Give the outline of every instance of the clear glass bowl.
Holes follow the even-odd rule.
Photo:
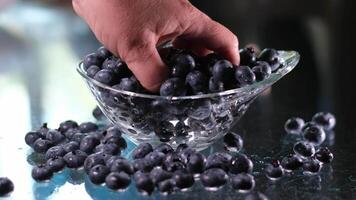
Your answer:
[[[179,97],[164,97],[155,95],[143,94],[113,89],[87,76],[82,64],[77,67],[77,71],[83,77],[92,93],[96,99],[100,108],[113,124],[121,128],[123,133],[133,142],[137,144],[147,142],[156,145],[162,142],[166,142],[175,147],[181,143],[187,143],[190,147],[200,150],[204,149],[226,134],[229,130],[244,114],[250,105],[257,96],[292,70],[298,64],[300,56],[296,51],[279,51],[280,59],[282,66],[267,79],[244,87],[216,93]]]

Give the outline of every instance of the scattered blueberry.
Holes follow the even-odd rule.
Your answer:
[[[71,128],[69,129],[63,133],[66,138],[70,140],[72,140],[74,135],[77,133],[81,133],[80,132],[79,128]]]
[[[109,144],[101,144],[95,147],[94,152],[101,152],[112,155],[116,155],[120,153],[121,152],[120,148],[117,144],[111,143],[107,143]]]
[[[102,165],[106,164],[105,161],[101,155],[102,154],[95,153],[97,154],[92,154],[88,156],[85,160],[83,166],[84,164],[84,168],[87,173],[89,173],[90,169],[94,167],[96,165],[102,164]]]
[[[281,162],[281,166],[283,167],[285,171],[291,171],[296,170],[301,167],[302,167],[303,163],[303,160],[298,156],[294,154],[292,154],[283,158]]]
[[[114,190],[121,190],[126,189],[129,185],[131,181],[131,176],[124,172],[112,172],[106,177],[105,182],[106,186],[111,189]]]
[[[165,154],[161,152],[155,151],[149,153],[145,156],[145,160],[147,160],[147,162],[148,162],[150,166],[158,166],[162,164],[164,159],[165,159]]]
[[[56,158],[51,158],[47,160],[46,164],[50,170],[54,173],[62,171],[66,166],[66,164],[63,158],[61,157],[54,157]]]
[[[254,73],[251,69],[250,67],[241,65],[241,66],[236,67],[235,72],[235,78],[238,82],[240,86],[243,86],[252,84],[256,81],[256,77]]]
[[[324,163],[331,163],[334,157],[334,156],[329,149],[330,148],[324,147],[320,147],[315,154],[315,158],[321,162]]]
[[[301,134],[303,128],[305,123],[304,124],[304,120],[301,118],[296,117],[292,117],[287,120],[284,126],[285,131],[290,134]]]
[[[66,138],[62,133],[56,130],[49,130],[46,135],[46,139],[47,139],[53,143],[54,144],[59,144],[65,140]]]
[[[153,182],[153,183],[157,184],[162,181],[168,179],[172,178],[173,174],[170,172],[168,172],[164,170],[160,167],[155,167],[157,168],[152,169],[150,173],[150,177]]]
[[[75,150],[75,151],[70,152],[66,154],[63,158],[66,163],[67,167],[70,168],[78,168],[83,166],[84,162],[87,157],[87,154],[84,152],[79,150]]]
[[[226,149],[233,152],[238,152],[242,149],[243,145],[243,141],[240,135],[237,134],[232,132],[228,132],[224,137],[224,144]]]
[[[327,131],[330,130],[334,128],[336,124],[336,119],[334,115],[330,113],[326,112],[321,112],[317,113],[313,116],[312,121],[316,123],[316,124],[320,126],[325,130]]]
[[[252,69],[256,77],[257,82],[258,81],[261,81],[267,79],[271,74],[271,69],[270,65],[267,62],[259,61],[257,62],[256,62],[254,67]]]
[[[234,157],[233,157],[230,163],[230,172],[234,174],[245,173],[252,173],[253,169],[253,164],[251,160],[245,155],[244,154],[240,154]]]
[[[205,169],[215,168],[219,168],[224,170],[225,171],[229,171],[229,167],[231,162],[232,157],[229,154],[221,152],[217,152],[212,154],[207,157],[206,162]]]
[[[75,132],[71,138],[71,140],[80,144],[83,138],[87,136],[88,135],[78,132],[76,134]]]
[[[129,70],[127,65],[119,59],[114,57],[109,57],[103,62],[102,67],[104,69],[106,69],[111,71],[115,74],[115,78],[119,79],[131,76],[131,71]],[[116,80],[115,82],[117,82]]]
[[[151,144],[147,143],[142,143],[140,144],[136,147],[132,153],[132,158],[134,159],[143,158],[149,153],[153,151],[153,148]]]
[[[91,168],[88,175],[89,175],[89,179],[90,179],[92,183],[97,184],[101,184],[105,182],[106,175],[107,176],[110,172],[110,170],[104,165],[98,164]]]
[[[276,180],[280,178],[284,175],[284,171],[278,160],[273,160],[272,163],[267,165],[265,169],[266,177],[272,180]]]
[[[194,183],[194,179],[193,175],[189,173],[186,173],[179,171],[175,173],[174,174],[173,179],[174,179],[176,187],[178,187],[180,189],[185,189],[191,187]]]
[[[60,124],[58,130],[63,133],[69,130],[69,129],[73,129],[78,127],[78,126],[77,122],[76,122],[72,120],[69,120],[65,121],[61,123]]]
[[[160,181],[157,185],[157,187],[161,194],[166,195],[171,194],[174,190],[175,184],[174,180],[170,179],[168,179]]]
[[[326,136],[325,132],[320,126],[316,125],[317,126],[313,126],[306,128],[303,132],[303,136],[304,140],[314,145],[319,145],[323,143],[326,138]]]
[[[113,136],[111,137],[105,137],[103,141],[101,142],[104,144],[111,144],[109,143],[115,144],[120,147],[121,150],[125,149],[127,146],[127,144],[124,138],[120,136],[120,137]]]
[[[138,171],[134,174],[134,178],[136,187],[140,193],[141,193],[145,195],[150,195],[154,190],[154,184],[150,178],[149,174]]]
[[[221,82],[226,83],[230,81],[231,81],[233,74],[233,65],[227,60],[220,60],[216,62],[213,67],[213,77],[215,81],[217,81]]]
[[[62,146],[56,146],[49,148],[46,153],[45,155],[46,159],[54,158],[58,157],[62,157],[67,153]]]
[[[35,166],[32,170],[31,174],[33,179],[37,181],[44,181],[52,179],[53,173],[51,169],[51,168],[46,165],[42,164]]]
[[[83,133],[88,133],[94,131],[95,131],[99,128],[98,127],[95,123],[91,122],[83,122],[85,123],[81,123],[79,126],[79,130]]]
[[[98,139],[94,137],[89,135],[89,136],[84,137],[81,141],[80,144],[80,150],[84,152],[89,153],[93,152],[96,146],[100,144],[100,140],[98,140]]]
[[[178,145],[175,151],[177,153],[181,152],[186,149],[190,147],[185,143],[182,143]]]
[[[114,126],[111,127],[106,130],[105,137],[108,138],[115,137],[120,138],[122,135],[120,129]]]
[[[315,152],[315,148],[312,144],[305,142],[298,142],[294,145],[293,150],[297,155],[298,155],[303,158],[305,158],[313,156]]]
[[[232,187],[236,190],[240,191],[241,192],[247,192],[253,190],[255,186],[255,181],[253,176],[249,174],[244,173],[240,173],[232,177],[231,180]]]
[[[32,132],[28,132],[25,137],[25,140],[26,144],[32,147],[33,147],[34,144],[36,140],[40,138],[43,139],[44,139],[41,133],[40,133],[36,131],[30,131]]]
[[[321,164],[317,159],[313,158],[310,158],[305,161],[304,161],[303,165],[303,169],[305,173],[309,174],[313,174],[318,173],[321,169]]]
[[[313,126],[317,126],[317,124],[315,122],[311,121],[306,123],[305,123],[303,127],[302,128],[302,132],[300,133],[302,133],[308,128]]]
[[[112,163],[110,168],[111,172],[120,172],[122,171],[126,173],[131,175],[132,174],[133,174],[135,170],[134,167],[128,160],[124,159],[118,159],[114,161],[112,162],[114,163]]]
[[[163,96],[185,96],[187,91],[183,80],[179,78],[170,78],[163,83],[160,88],[160,95]]]
[[[212,168],[203,172],[200,177],[201,182],[205,187],[206,189],[214,191],[217,190],[224,185],[225,185],[228,179],[228,176],[225,171],[219,168]]]
[[[45,153],[49,148],[53,146],[53,143],[51,141],[44,139],[38,138],[40,139],[37,139],[33,145],[33,150],[38,153]]]
[[[14,189],[14,185],[12,181],[9,179],[5,177],[0,177],[0,197],[4,197],[9,195]]]

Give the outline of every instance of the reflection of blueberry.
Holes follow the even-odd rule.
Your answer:
[[[229,166],[231,161],[231,157],[229,154],[221,152],[216,152],[216,153],[209,155],[206,160],[206,164],[205,168],[207,169],[214,168],[219,168],[224,170],[227,171],[229,170]]]
[[[87,154],[86,153],[79,150],[75,150],[75,151],[70,152],[66,154],[63,158],[64,159],[66,163],[68,168],[78,168],[82,166],[83,166],[85,160],[87,156]]]
[[[268,198],[263,194],[259,192],[252,192],[254,193],[249,193],[245,198],[245,200],[268,200]]]
[[[303,162],[303,168],[304,172],[311,173],[316,173],[320,171],[321,167],[322,167],[320,162],[317,160],[313,158],[311,158]]]
[[[279,161],[277,160],[273,160],[272,163],[267,165],[265,169],[265,171],[266,175],[269,179],[274,180],[278,179],[284,175],[284,172],[282,166],[281,166]]]
[[[40,138],[44,139],[42,135],[40,135],[42,134],[36,131],[30,131],[32,132],[28,132],[25,137],[25,140],[26,144],[32,147],[36,140]]]
[[[255,181],[253,176],[249,174],[243,173],[241,173],[237,175],[232,177],[231,180],[232,187],[237,190],[242,191],[249,191],[253,189],[255,185]]]
[[[98,66],[94,65],[90,66],[87,70],[87,72],[86,72],[89,77],[94,78],[98,71],[99,72],[101,70]]]
[[[255,65],[252,69],[253,73],[254,72],[257,81],[261,81],[267,79],[271,74],[271,69],[270,65],[266,62],[263,61],[259,61],[255,63]]]
[[[300,134],[305,123],[303,119],[301,118],[295,117],[291,117],[293,118],[289,118],[286,122],[284,126],[286,132],[292,134]]]
[[[195,174],[199,174],[202,173],[205,167],[205,156],[199,153],[194,153],[189,156],[186,166],[188,171],[191,173]]]
[[[13,182],[9,179],[5,177],[0,177],[0,197],[6,196],[10,194],[14,189],[14,186]]]
[[[97,81],[109,86],[113,84],[114,80],[114,75],[113,71],[107,69],[103,69],[99,71],[95,74],[94,79]]]
[[[157,167],[152,170],[151,169],[150,176],[150,177],[153,182],[153,183],[157,184],[162,181],[168,179],[170,179],[172,177],[172,173],[169,172],[162,169],[163,168]]]
[[[50,158],[46,163],[49,168],[53,173],[61,171],[65,168],[66,164],[63,158],[61,157],[57,157],[53,158]]]
[[[212,168],[205,171],[201,174],[200,179],[203,185],[208,188],[214,188],[212,189],[218,188],[222,186],[227,182],[228,178],[228,177],[225,171],[219,168]]]
[[[154,191],[154,184],[150,178],[149,174],[140,172],[136,172],[134,175],[135,185],[139,192],[149,195]]]
[[[242,149],[243,145],[243,141],[240,135],[237,134],[232,132],[228,132],[224,137],[224,143],[226,148],[231,151],[238,152]]]
[[[58,157],[62,157],[63,156],[67,153],[62,146],[56,146],[49,148],[46,153],[46,155],[45,153],[46,159],[54,158]]]
[[[99,145],[100,142],[101,141],[96,138],[92,136],[87,136],[83,138],[80,143],[80,150],[84,152],[89,153],[93,152],[93,151],[97,145]]]
[[[101,47],[96,50],[96,54],[98,57],[99,58],[103,60],[111,56],[112,55],[110,51],[103,46]]]
[[[33,179],[37,181],[43,181],[51,179],[53,175],[53,173],[50,168],[46,165],[41,164],[36,166],[32,169],[32,170],[31,174]]]
[[[62,133],[56,130],[49,130],[46,135],[46,139],[47,139],[53,143],[54,144],[58,144],[64,141],[65,140],[65,136],[63,135],[62,134]]]
[[[303,136],[304,140],[314,145],[319,145],[323,143],[326,138],[326,136],[325,132],[320,126],[316,125],[317,126],[313,126],[306,128],[303,132]]]
[[[178,171],[173,175],[173,179],[175,180],[176,185],[179,189],[183,189],[191,187],[194,183],[194,178],[192,174],[188,173],[186,173]]]
[[[91,168],[88,175],[89,175],[89,179],[90,179],[92,183],[97,184],[101,184],[105,182],[106,175],[107,176],[110,172],[110,170],[104,165],[98,164]]]
[[[310,157],[314,155],[315,151],[315,149],[313,145],[309,143],[305,142],[298,142],[294,145],[293,150],[295,153],[303,158]]]
[[[333,129],[336,123],[336,119],[334,115],[330,113],[324,112],[320,112],[318,113],[317,113],[313,116],[312,121],[316,123],[317,125],[322,126],[324,130],[329,130]]]
[[[136,147],[132,153],[132,158],[134,159],[143,158],[149,153],[153,151],[153,148],[151,144],[147,143],[142,143],[140,144]]]
[[[101,155],[99,154],[92,154],[90,155],[85,159],[84,164],[84,168],[87,173],[89,173],[90,169],[96,165],[101,164],[105,164],[105,162]]]
[[[49,148],[53,146],[53,143],[51,141],[44,139],[38,138],[40,139],[37,139],[33,145],[33,148],[35,152],[40,153],[45,153]]]
[[[160,90],[160,95],[163,96],[185,96],[186,94],[186,88],[183,80],[179,78],[171,78],[169,79],[168,79],[161,85]]]
[[[239,55],[240,53],[240,65],[244,65],[251,66],[256,60],[256,54],[254,49],[250,47],[246,48],[244,48],[240,50]]]
[[[230,172],[236,174],[244,172],[245,173],[252,173],[253,169],[253,164],[251,160],[245,155],[243,154],[239,154],[241,155],[238,155],[233,158],[232,159],[230,165]]]
[[[281,162],[281,166],[287,171],[290,171],[295,170],[302,166],[303,165],[303,161],[302,160],[299,156],[292,154],[293,155],[289,155],[283,158]]]
[[[133,174],[134,172],[134,167],[128,160],[124,159],[118,159],[114,161],[112,162],[114,163],[112,163],[110,168],[111,172],[119,172],[123,171],[128,174]]]
[[[235,79],[239,82],[237,83],[241,86],[249,85],[255,82],[256,78],[255,74],[253,72],[250,67],[241,65],[241,66],[236,67],[235,72]]]
[[[230,81],[233,76],[233,65],[227,60],[220,60],[214,64],[213,69],[213,77],[215,81],[221,82],[225,83]]]
[[[334,157],[330,150],[326,147],[320,147],[316,153],[315,154],[315,158],[321,162],[325,163],[329,163],[332,162],[332,161]]]
[[[200,92],[204,92],[203,93],[207,91],[208,81],[207,77],[201,72],[196,70],[191,72],[186,76],[185,82],[188,86],[192,94],[196,94]]]
[[[174,180],[170,179],[168,179],[158,182],[157,187],[160,192],[165,195],[172,193],[174,190],[175,184]]]
[[[60,124],[60,125],[58,130],[63,133],[69,130],[69,129],[73,129],[78,127],[78,126],[77,122],[76,122],[72,120],[68,120],[66,121],[65,121],[61,123]]]
[[[127,173],[123,172],[112,172],[106,177],[105,182],[107,187],[113,190],[120,190],[124,189],[128,187],[131,181],[131,178]]]
[[[81,123],[79,127],[79,130],[83,133],[88,133],[94,131],[95,131],[99,128],[98,127],[95,123],[91,122],[83,122],[85,123]]]
[[[83,62],[83,66],[86,71],[90,66],[94,65],[101,66],[102,62],[102,59],[98,58],[98,56],[94,53],[88,55],[84,58]]]
[[[209,80],[209,91],[212,92],[219,92],[224,91],[224,84],[223,82],[215,81],[213,77],[212,76]]]

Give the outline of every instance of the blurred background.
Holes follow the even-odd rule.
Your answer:
[[[239,37],[240,47],[253,43],[262,48],[270,47],[278,49],[295,50],[301,54],[301,62],[293,71],[253,104],[236,128],[244,137],[246,144],[245,148],[252,153],[264,152],[266,148],[280,148],[281,138],[284,134],[283,129],[284,120],[292,116],[299,116],[309,120],[316,111],[331,111],[337,116],[336,139],[331,141],[335,150],[336,160],[334,168],[334,178],[332,184],[323,183],[339,190],[322,189],[325,194],[322,199],[346,198],[344,199],[356,198],[356,177],[355,172],[356,160],[348,158],[355,157],[356,134],[355,75],[356,16],[355,10],[356,2],[352,0],[233,0],[228,1],[208,0],[203,1],[193,0],[191,2],[214,19],[228,27]],[[0,122],[1,126],[0,139],[0,177],[6,169],[13,169],[13,179],[23,180],[21,188],[29,194],[34,192],[26,187],[32,180],[24,181],[21,176],[15,175],[23,170],[21,165],[15,165],[6,161],[16,156],[23,157],[24,146],[23,137],[26,132],[44,122],[54,126],[67,119],[72,119],[80,121],[93,120],[91,113],[95,103],[77,72],[75,68],[83,56],[93,51],[100,46],[94,36],[83,21],[74,14],[71,7],[71,1],[55,0],[0,0]],[[19,150],[12,154],[6,153],[10,147]],[[24,194],[15,193],[13,199]],[[313,192],[308,190],[301,190],[302,193]],[[271,192],[276,199],[280,196]],[[28,176],[28,170],[22,174]],[[262,138],[255,142],[255,137]]]

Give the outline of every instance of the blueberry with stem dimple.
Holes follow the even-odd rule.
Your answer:
[[[206,189],[208,190],[215,191],[222,187],[224,185],[225,185],[228,179],[228,176],[225,171],[219,168],[212,168],[203,172],[200,177],[201,182]]]
[[[140,172],[136,172],[134,175],[135,184],[138,191],[143,194],[146,195],[150,195],[154,190],[154,184],[150,178],[149,174]]]
[[[124,172],[111,172],[105,179],[105,183],[107,187],[113,190],[121,190],[125,189],[130,185],[131,179],[130,175]]]
[[[14,185],[12,181],[8,178],[4,177],[0,177],[0,197],[5,197],[9,195],[10,193],[14,191]]]
[[[100,154],[96,153],[97,154],[92,154],[88,156],[85,160],[83,166],[84,164],[84,168],[87,173],[89,173],[90,169],[96,165],[101,164],[103,165],[106,164],[103,158]]]
[[[336,124],[336,119],[334,115],[330,113],[326,112],[320,112],[318,113],[317,113],[313,116],[312,121],[316,123],[317,125],[321,126],[324,130],[328,131],[334,128]]]
[[[30,146],[30,147],[34,147],[33,146],[36,140],[40,138],[43,139],[44,139],[41,133],[40,133],[36,131],[30,131],[32,132],[28,132],[25,137],[25,140],[26,144]]]
[[[160,95],[163,96],[185,96],[187,91],[186,88],[185,84],[183,80],[179,78],[172,78],[168,79],[161,85],[160,90]]]
[[[97,184],[101,184],[105,182],[106,175],[107,176],[110,172],[110,171],[107,166],[100,164],[98,164],[91,168],[88,174],[89,178],[90,179],[92,183]]]
[[[33,179],[37,181],[45,181],[51,179],[53,175],[53,173],[50,168],[47,165],[41,164],[34,167],[33,168],[31,174]]]
[[[255,180],[253,176],[249,174],[245,173],[241,173],[232,177],[231,180],[232,187],[236,190],[243,193],[253,190],[255,186]]]
[[[254,68],[253,66],[252,70],[254,73],[257,81],[261,81],[266,79],[270,77],[272,71],[270,65],[266,62],[262,61],[258,61],[257,63],[256,61]]]
[[[235,78],[240,86],[243,86],[252,84],[256,81],[256,77],[254,73],[251,69],[250,67],[241,65],[235,68],[235,75],[234,73]]]
[[[56,146],[49,148],[46,153],[45,155],[46,159],[54,158],[58,157],[62,157],[67,153],[62,146]]]
[[[100,144],[100,140],[98,140],[98,139],[94,137],[89,135],[89,136],[84,137],[81,141],[80,144],[80,150],[86,153],[92,153],[96,146]]]
[[[106,166],[108,166],[110,169],[112,165],[116,160],[121,159],[125,159],[121,156],[114,155],[116,156],[111,156],[109,157],[110,158],[104,159]]]
[[[331,163],[334,157],[334,156],[331,151],[330,151],[328,147],[320,147],[315,154],[315,158],[318,160],[323,163]]]
[[[46,163],[49,169],[54,173],[62,171],[66,166],[66,164],[63,158],[61,157],[57,157],[53,158],[50,158]]]
[[[95,123],[91,122],[84,122],[79,125],[79,129],[81,132],[82,133],[87,133],[92,132],[98,130],[98,126]]]
[[[107,69],[103,69],[99,71],[95,74],[94,79],[99,82],[104,84],[107,85],[111,86],[113,83],[115,78],[114,76],[114,72],[110,70]]]
[[[233,152],[238,152],[242,149],[243,145],[243,141],[241,137],[241,136],[236,133],[232,132],[228,132],[224,137],[224,144],[226,149]]]
[[[311,144],[306,142],[302,142],[302,141],[294,144],[293,151],[298,155],[303,158],[307,158],[313,156],[315,152],[315,147]]]
[[[140,144],[136,147],[132,153],[132,158],[134,159],[143,158],[149,153],[153,151],[153,148],[151,144],[147,143],[142,143]]]
[[[321,144],[325,141],[326,137],[325,131],[319,126],[317,125],[315,126],[311,126],[307,128],[303,131],[303,139],[308,142],[316,146]]]
[[[37,139],[33,145],[33,148],[35,152],[40,153],[45,153],[49,148],[53,146],[53,143],[51,141],[44,139],[38,138],[40,139]]]
[[[104,144],[108,144],[112,143],[118,145],[122,151],[124,149],[127,147],[127,144],[124,138],[120,136],[121,137],[105,137],[102,142]]]
[[[240,154],[234,157],[233,157],[230,163],[230,172],[234,174],[245,173],[252,173],[253,169],[253,164],[251,160],[245,155],[244,154]]]
[[[322,165],[321,164],[317,159],[313,158],[311,158],[307,159],[307,160],[303,162],[303,170],[304,170],[303,172],[307,174],[313,174],[318,173],[321,169]]]
[[[87,158],[87,154],[84,152],[79,150],[75,150],[75,151],[70,152],[66,154],[63,158],[66,163],[67,167],[70,168],[77,168],[82,167],[84,163],[86,158]]]
[[[281,165],[285,171],[289,172],[295,170],[296,170],[301,167],[302,167],[303,163],[303,160],[298,156],[294,154],[292,154],[283,158],[281,162]]]
[[[302,132],[302,128],[303,128],[305,123],[303,119],[298,117],[292,117],[287,120],[284,126],[285,131],[290,134],[300,134]]]
[[[233,65],[227,60],[219,60],[214,64],[212,74],[213,72],[213,77],[215,81],[219,81],[225,83],[226,83],[232,80],[233,74]]]
[[[276,180],[280,178],[284,175],[284,171],[278,160],[274,160],[269,164],[267,165],[265,169],[266,177],[270,179],[271,180]]]

